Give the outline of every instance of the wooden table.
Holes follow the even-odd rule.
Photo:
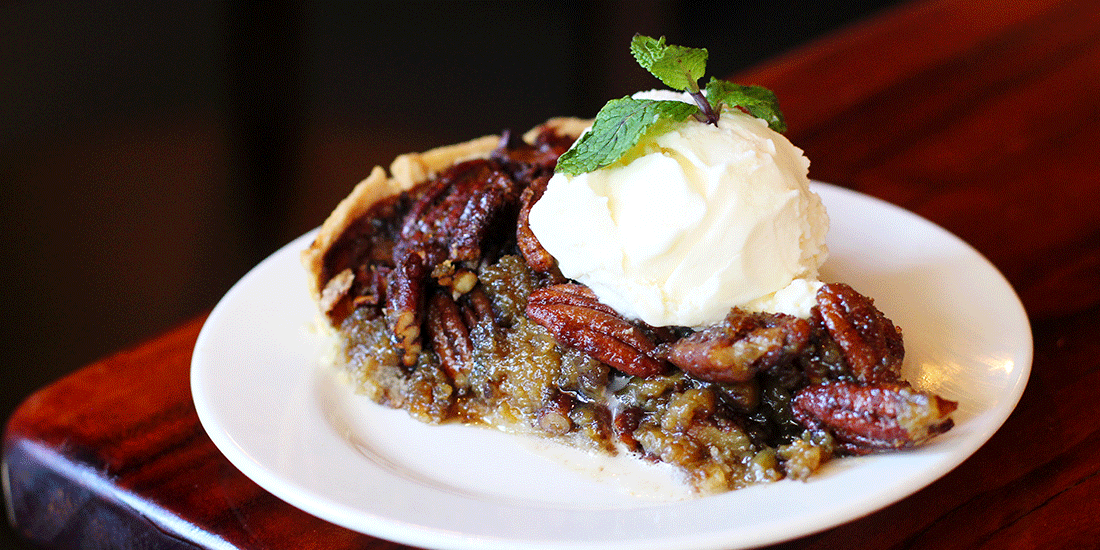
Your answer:
[[[738,82],[766,84],[780,96],[791,130],[788,135],[812,158],[811,176],[886,199],[938,223],[978,248],[1007,276],[1027,307],[1035,338],[1035,359],[1030,383],[1016,411],[993,439],[953,472],[907,499],[838,528],[780,545],[784,548],[976,548],[1097,547],[1100,536],[1100,402],[1094,397],[1100,384],[1100,6],[1094,1],[976,2],[971,0],[934,0],[910,3],[734,77]],[[142,345],[91,365],[31,396],[8,422],[4,450],[8,505],[16,529],[29,539],[50,547],[281,548],[396,548],[394,544],[347,531],[303,513],[265,492],[230,465],[205,435],[192,406],[188,384],[189,360],[203,319],[197,319]]]

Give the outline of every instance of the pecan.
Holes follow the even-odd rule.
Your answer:
[[[483,170],[475,177],[475,184],[463,189],[465,202],[462,212],[451,231],[450,258],[454,260],[475,262],[482,257],[481,244],[496,214],[507,206],[517,203],[519,193],[516,183],[505,173],[495,170]]]
[[[810,341],[799,363],[805,384],[815,384],[834,379],[853,379],[850,367],[844,357],[844,352],[839,345],[829,333],[821,314],[821,307],[813,307],[808,321],[811,327]]]
[[[870,383],[899,381],[901,364],[904,356],[904,347],[900,329],[874,306],[873,300],[860,294],[847,285],[840,283],[832,283],[822,286],[817,295],[818,308],[829,333],[839,346],[853,374],[862,382]]]
[[[600,302],[593,291],[585,285],[574,283],[561,283],[533,291],[528,299],[529,305],[532,301],[542,304],[553,304],[568,305],[588,308],[612,315],[618,315],[613,308]]]
[[[421,349],[420,337],[424,296],[424,278],[427,274],[426,265],[419,256],[410,256],[407,260],[397,266],[391,271],[387,291],[387,314],[393,330],[394,344],[401,352],[402,364],[408,367],[415,365]]]
[[[468,328],[458,306],[450,296],[442,292],[437,292],[430,299],[426,324],[428,336],[439,359],[440,365],[450,376],[453,381],[460,382],[465,379],[465,374],[472,362],[472,348]]]
[[[432,252],[425,255],[431,265],[448,258],[455,260],[477,260],[481,255],[480,245],[495,214],[508,205],[517,202],[519,192],[516,183],[494,163],[484,160],[474,160],[459,164],[437,177],[405,216],[400,235],[402,244],[411,251]],[[438,257],[439,252],[446,253],[445,257]]]
[[[529,227],[528,218],[531,207],[542,197],[556,164],[557,158],[572,145],[573,139],[569,137],[564,138],[548,128],[538,134],[533,144],[529,144],[508,132],[505,133],[497,150],[493,153],[493,158],[503,163],[516,179],[530,182],[520,195],[520,207],[517,219],[516,236],[518,248],[530,267],[535,271],[541,273],[555,273],[556,261],[541,245]]]
[[[751,379],[759,372],[791,361],[802,352],[810,338],[811,327],[806,320],[788,315],[771,313],[746,313],[734,307],[722,322],[683,338],[672,344],[668,356],[669,361],[694,377],[711,382],[743,382]]]
[[[556,435],[564,435],[574,427],[569,415],[574,403],[573,398],[564,392],[555,391],[544,403],[536,413],[537,426],[549,434]]]
[[[800,391],[792,401],[792,411],[797,421],[809,429],[829,431],[841,444],[842,448],[853,454],[866,454],[874,451],[906,448],[921,444],[933,437],[950,429],[954,423],[948,415],[957,408],[957,403],[935,395],[918,391],[904,383],[884,383],[864,384],[848,381],[839,381],[810,386]]]
[[[546,188],[549,178],[543,177],[533,181],[523,192],[520,197],[520,209],[518,214],[516,235],[518,248],[530,268],[536,272],[545,273],[552,271],[556,265],[555,259],[542,246],[530,228],[529,221],[529,216],[531,208],[542,196]]]
[[[666,363],[654,357],[657,346],[643,331],[620,316],[609,307],[599,302],[593,292],[585,286],[572,283],[564,283],[537,290],[530,295],[526,309],[527,317],[544,327],[563,345],[585,352],[600,361],[627,374],[644,377],[664,373],[667,369]]]
[[[474,160],[455,165],[432,181],[423,194],[406,213],[398,241],[393,250],[394,267],[386,293],[386,306],[393,330],[395,345],[402,353],[402,363],[407,366],[415,365],[421,348],[420,335],[428,277],[433,273],[444,279],[456,295],[471,289],[477,281],[468,270],[458,270],[451,265],[436,269],[443,262],[460,262],[475,263],[481,259],[483,241],[496,214],[518,201],[518,187],[509,175],[502,171],[497,163],[487,160]]]
[[[468,293],[464,295],[466,304],[462,311],[468,327],[472,328],[477,324],[486,320],[491,323],[496,324],[496,315],[490,299],[482,287],[476,286]]]

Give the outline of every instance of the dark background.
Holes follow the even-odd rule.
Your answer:
[[[887,0],[764,2],[619,1],[561,2],[337,3],[304,6],[292,3],[150,2],[130,0],[107,4],[12,2],[0,4],[0,215],[4,325],[0,363],[0,419],[5,419],[31,391],[104,355],[124,349],[208,310],[246,270],[282,245],[315,226],[373,165],[385,164],[397,154],[456,142],[508,128],[523,130],[557,115],[592,116],[606,100],[660,85],[633,62],[627,46],[634,32],[667,37],[672,43],[709,48],[708,75],[725,76],[890,5]],[[6,530],[0,546],[14,543]]]

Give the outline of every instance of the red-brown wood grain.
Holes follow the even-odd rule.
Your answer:
[[[67,548],[191,548],[195,545],[218,548],[386,548],[368,543],[362,537],[294,509],[255,485],[224,458],[203,431],[191,401],[189,382],[190,356],[204,319],[197,319],[146,344],[95,363],[30,396],[8,423],[4,451],[10,488],[10,502],[17,529],[28,538],[48,546]]]
[[[811,176],[889,200],[936,222],[973,245],[1004,273],[1023,299],[1032,324],[1036,351],[1031,379],[1018,408],[994,437],[959,468],[907,499],[835,529],[777,546],[788,549],[863,548],[1095,548],[1100,540],[1100,419],[1100,261],[1100,12],[1095,1],[976,2],[969,0],[911,2],[735,76],[736,81],[766,85],[778,94],[790,127],[789,137],[812,159]],[[4,450],[14,526],[28,538],[54,547],[77,547],[81,541],[100,541],[107,546],[139,546],[135,542],[161,547],[382,549],[400,546],[335,527],[286,505],[245,478],[222,457],[201,429],[191,402],[187,372],[201,318],[138,347],[95,363],[33,395],[8,422]]]

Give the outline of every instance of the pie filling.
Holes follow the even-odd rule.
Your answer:
[[[398,182],[376,178],[380,191],[358,189],[322,228],[322,234],[303,257],[314,278],[314,295],[337,337],[338,355],[360,391],[377,403],[403,410],[426,423],[458,422],[541,436],[599,453],[624,453],[677,466],[697,493],[714,493],[785,478],[805,479],[833,457],[903,449],[921,444],[950,428],[955,403],[911,387],[899,375],[904,351],[900,330],[865,297],[843,283],[824,284],[809,318],[732,310],[722,322],[698,331],[684,327],[655,327],[626,319],[598,301],[590,289],[562,276],[527,226],[527,214],[544,189],[558,158],[575,140],[578,126],[554,122],[522,139],[508,135],[478,151],[463,149],[415,157],[413,175]]]

